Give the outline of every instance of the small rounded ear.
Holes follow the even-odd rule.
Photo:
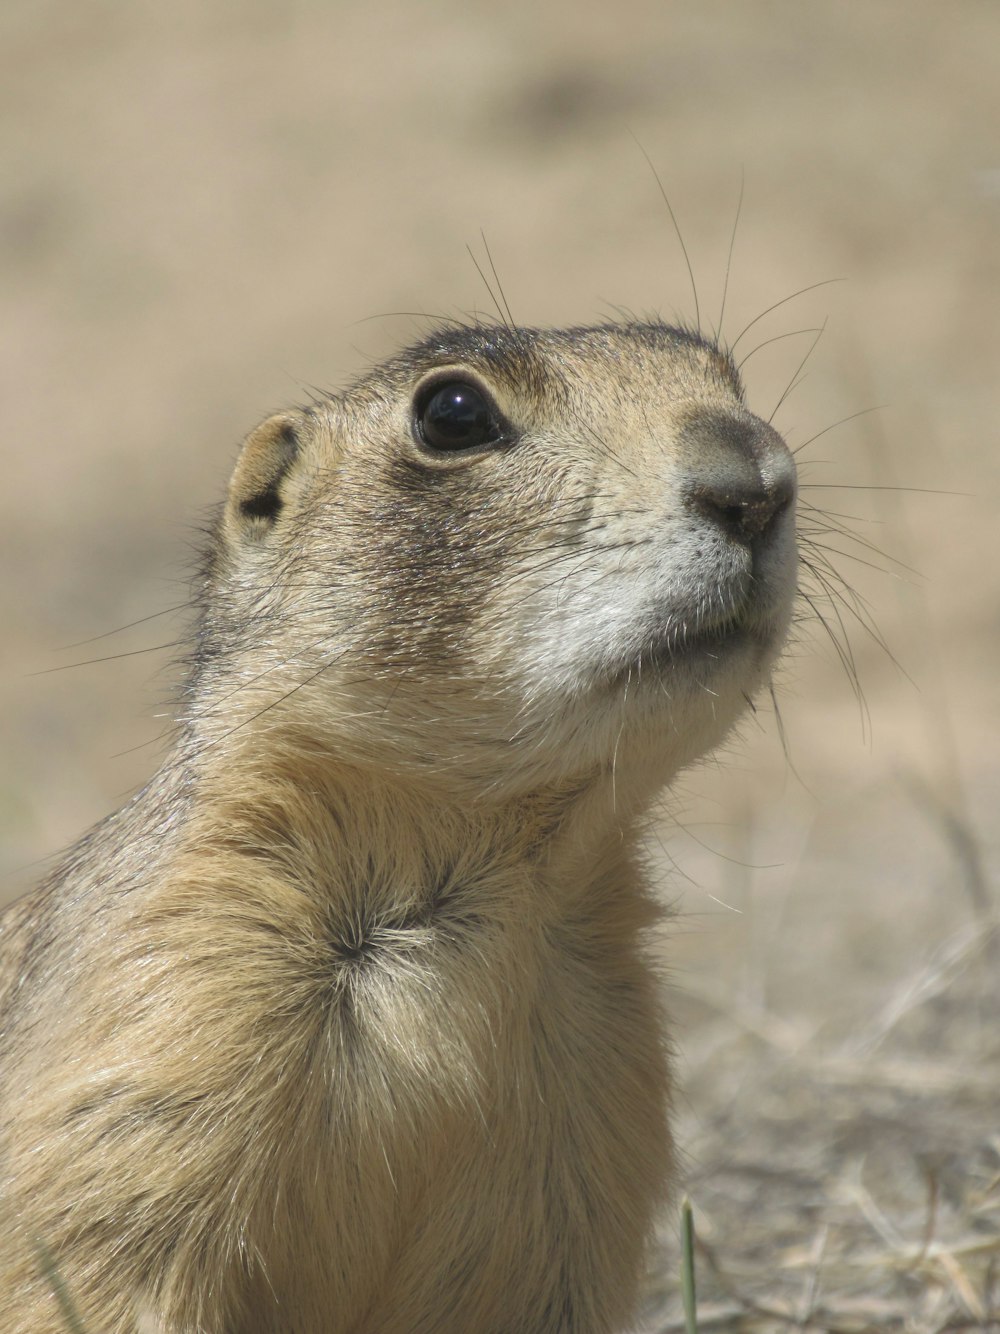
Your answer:
[[[244,444],[230,483],[224,518],[225,527],[232,536],[253,537],[264,535],[272,529],[285,504],[287,480],[300,455],[304,418],[301,413],[285,412],[267,419],[250,433]]]

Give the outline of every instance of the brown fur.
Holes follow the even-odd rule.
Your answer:
[[[0,1183],[0,1329],[41,1334],[63,1328],[36,1250],[41,1240],[93,1331],[132,1331],[143,1311],[166,1334],[557,1334],[601,1334],[633,1314],[653,1212],[670,1182],[669,1081],[656,981],[642,942],[654,918],[636,848],[655,791],[723,735],[770,669],[784,634],[795,575],[788,520],[750,570],[748,546],[721,532],[719,475],[745,454],[761,475],[786,464],[783,445],[745,409],[732,365],[712,344],[657,324],[586,330],[444,330],[369,375],[344,396],[265,423],[247,440],[205,569],[198,646],[174,752],[144,793],[79,843],[53,877],[0,925]],[[517,437],[473,456],[432,455],[415,444],[410,417],[422,382],[444,366],[488,390]]]

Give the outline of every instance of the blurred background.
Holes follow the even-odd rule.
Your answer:
[[[3,520],[0,902],[27,888],[55,852],[142,783],[160,756],[193,551],[246,431],[269,412],[331,387],[421,331],[428,316],[495,311],[476,266],[494,264],[517,322],[559,325],[613,318],[618,307],[717,325],[729,342],[770,307],[740,342],[751,405],[768,417],[825,331],[774,421],[800,453],[804,499],[854,534],[820,537],[858,604],[813,589],[779,682],[780,728],[767,701],[726,752],[684,779],[650,848],[665,895],[679,912],[665,947],[679,1055],[681,1139],[700,1238],[705,1328],[994,1328],[993,1268],[1000,1252],[1000,954],[997,942],[999,553],[996,531],[1000,397],[1000,8],[991,3],[696,2],[339,4],[308,0],[178,0],[172,4],[6,0],[0,12]],[[650,1298],[651,1329],[676,1328],[675,1223],[668,1215]],[[644,153],[661,176],[690,254],[697,298],[670,218]]]

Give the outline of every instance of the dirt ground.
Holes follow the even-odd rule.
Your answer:
[[[473,260],[490,251],[517,321],[553,325],[608,317],[618,307],[694,319],[697,299],[644,149],[663,178],[690,253],[702,323],[716,324],[725,293],[726,338],[792,293],[824,282],[760,318],[740,344],[751,401],[766,417],[787,388],[820,325],[826,330],[775,424],[802,449],[803,497],[857,534],[824,538],[861,602],[861,617],[817,591],[840,652],[815,621],[800,626],[778,693],[787,756],[769,703],[724,756],[687,776],[652,849],[678,917],[666,949],[683,1092],[678,1114],[698,1232],[702,1329],[1000,1329],[1000,994],[998,765],[1000,306],[1000,9],[993,3],[704,2],[325,4],[315,0],[139,4],[9,0],[0,9],[3,512],[0,901],[29,885],[44,858],[122,800],[154,767],[172,687],[169,663],[199,525],[220,494],[241,435],[266,413],[344,379],[421,328],[418,316],[492,310]],[[649,1330],[679,1328],[674,1213],[650,1293]],[[741,186],[744,192],[727,285],[727,260]]]

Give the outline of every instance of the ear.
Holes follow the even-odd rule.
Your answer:
[[[285,412],[269,418],[251,432],[244,444],[231,480],[223,520],[226,531],[232,538],[259,538],[272,531],[286,503],[289,479],[301,455],[305,417],[301,412]]]

